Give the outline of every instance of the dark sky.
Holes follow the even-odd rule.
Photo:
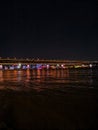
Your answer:
[[[39,1],[35,0],[31,2],[32,1],[26,0],[15,0],[6,0],[8,1],[3,0],[1,1],[0,2],[0,56],[2,57],[6,57],[29,58],[34,58],[57,59],[62,59],[85,60],[98,60],[98,1],[96,0],[68,0],[67,2],[63,2],[59,0],[44,0],[46,1],[41,0]]]

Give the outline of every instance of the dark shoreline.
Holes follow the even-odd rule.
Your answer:
[[[4,90],[0,90],[0,130],[2,129],[11,130],[97,130],[98,128],[98,123],[97,125],[98,117],[98,102],[97,104],[98,98],[98,90],[94,89],[69,88],[66,92],[62,92],[54,90],[49,90],[38,92],[34,91],[20,91]]]

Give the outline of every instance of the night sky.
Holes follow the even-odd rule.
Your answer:
[[[98,60],[98,1],[96,0],[69,0],[65,1],[65,0],[63,2],[59,0],[44,0],[46,1],[41,0],[39,1],[35,0],[31,2],[32,1],[26,0],[21,0],[17,1],[13,0],[4,0],[0,1],[0,57],[7,57],[28,58],[53,59],[82,60]]]

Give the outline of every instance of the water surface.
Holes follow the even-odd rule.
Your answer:
[[[12,70],[0,71],[0,128],[3,129],[8,129],[31,130],[37,130],[35,129],[44,130],[93,130],[98,129],[97,123],[98,105],[97,101],[98,99],[98,70],[96,69],[63,69],[59,70]]]

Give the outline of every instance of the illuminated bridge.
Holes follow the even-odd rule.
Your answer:
[[[98,67],[98,61],[87,61],[71,60],[53,60],[37,59],[21,59],[11,58],[13,59],[9,58],[5,59],[1,58],[0,61],[0,68],[1,70],[5,70],[10,69],[10,70],[17,69],[51,69],[49,68],[54,69],[58,69],[73,68],[79,68]]]

